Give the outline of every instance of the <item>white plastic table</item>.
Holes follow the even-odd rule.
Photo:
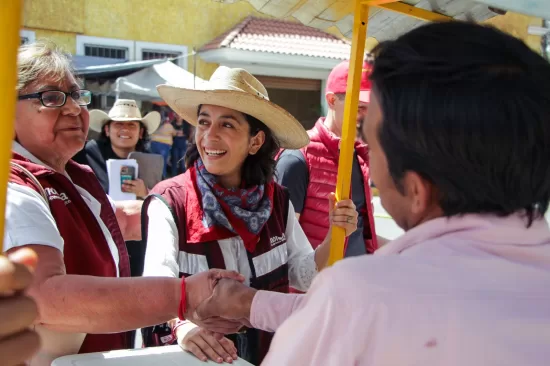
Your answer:
[[[181,350],[180,346],[173,346],[155,347],[149,348],[113,351],[102,353],[95,353],[65,356],[54,360],[51,366],[148,366],[152,365],[173,366],[190,366],[221,365],[211,361],[205,363],[188,353]],[[235,366],[251,366],[253,365],[241,359],[238,359],[231,364]],[[231,365],[227,363],[223,365]]]

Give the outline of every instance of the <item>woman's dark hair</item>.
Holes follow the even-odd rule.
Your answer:
[[[136,145],[135,151],[140,152],[148,152],[148,144],[150,137],[147,129],[143,123],[139,122],[141,130],[143,128],[143,135],[138,141]],[[101,130],[101,132],[97,140],[102,143],[110,144],[110,140],[105,131],[105,127],[110,125],[112,121],[108,121],[110,122],[105,123]]]
[[[242,181],[246,184],[246,188],[253,186],[265,184],[269,182],[273,179],[276,162],[275,157],[280,147],[279,143],[268,127],[259,120],[252,116],[243,113],[249,125],[250,131],[250,136],[255,136],[259,131],[263,131],[265,135],[265,139],[264,143],[256,154],[247,156],[243,164],[242,171]],[[193,142],[188,148],[185,157],[186,168],[192,166],[199,157],[199,153],[196,144]],[[200,113],[201,105],[199,105],[197,115]]]
[[[489,213],[505,216],[524,209],[530,225],[534,219],[543,216],[550,203],[550,64],[516,38],[490,27],[460,22],[433,23],[417,28],[394,41],[382,42],[374,51],[375,59],[372,77],[374,93],[380,100],[383,117],[378,133],[381,145],[385,153],[392,179],[403,194],[402,179],[406,171],[414,171],[433,183],[438,192],[440,205],[445,215],[449,216],[469,213]]]

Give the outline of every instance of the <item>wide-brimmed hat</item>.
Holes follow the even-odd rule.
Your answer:
[[[263,85],[253,76],[244,69],[220,66],[214,73],[208,82],[202,85],[200,89],[190,89],[166,85],[159,85],[157,89],[160,95],[171,108],[186,121],[196,126],[198,117],[198,105],[206,104],[226,107],[252,116],[259,120],[268,127],[279,142],[281,147],[291,149],[299,149],[309,143],[309,138],[304,128],[291,114],[281,107],[269,101],[268,93]]]
[[[101,110],[90,110],[90,128],[95,131],[100,132],[107,121],[139,121],[143,123],[149,133],[153,133],[160,126],[161,117],[159,113],[155,111],[150,112],[143,118],[135,100],[117,99],[108,114]]]

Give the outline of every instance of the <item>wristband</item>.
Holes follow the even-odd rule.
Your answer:
[[[186,311],[186,294],[185,277],[182,277],[181,282],[181,296],[180,303],[178,309],[178,318],[181,320],[185,320],[184,316]]]

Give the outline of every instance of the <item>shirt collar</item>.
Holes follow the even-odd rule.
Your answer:
[[[428,221],[408,231],[398,238],[376,251],[375,255],[384,255],[397,254],[419,244],[439,238],[442,242],[455,240],[479,244],[483,246],[489,246],[497,251],[495,245],[507,245],[522,246],[550,244],[550,230],[548,222],[543,218],[534,221],[528,228],[525,215],[518,213],[503,217],[492,215],[468,214],[462,216],[442,217]]]

